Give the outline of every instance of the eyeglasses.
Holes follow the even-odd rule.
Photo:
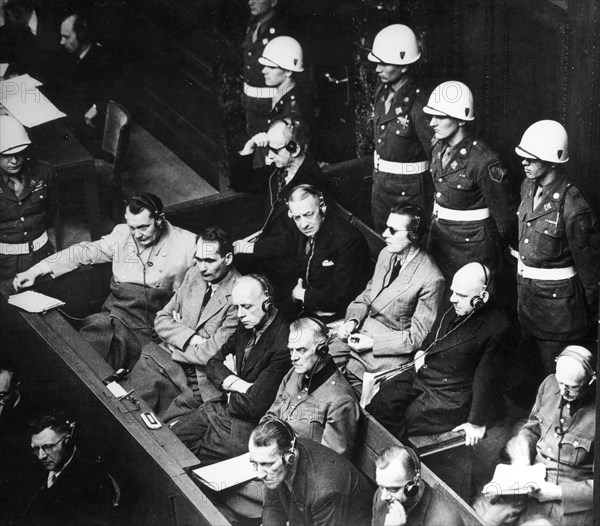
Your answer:
[[[268,150],[277,155],[279,154],[281,150],[282,150],[287,146],[285,145],[284,145],[278,148],[275,148],[269,145],[267,146]]]
[[[395,235],[398,232],[410,232],[413,230],[403,229],[395,229],[391,227],[387,226],[386,225],[386,230],[388,230],[389,231],[391,235]]]
[[[46,444],[39,446],[31,446],[32,453],[38,457],[41,449],[45,454],[47,454],[53,451],[62,441],[68,437],[69,437],[69,435],[65,435],[62,437],[56,442],[52,444]]]

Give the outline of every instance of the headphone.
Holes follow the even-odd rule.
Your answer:
[[[328,355],[329,351],[328,342],[329,344],[329,335],[330,331],[328,327],[320,320],[316,318],[312,317],[305,317],[303,318],[314,322],[318,326],[321,331],[325,336],[325,341],[318,343],[316,347],[315,352],[319,359],[323,359]]]
[[[412,243],[415,243],[419,241],[421,237],[418,232],[421,221],[421,219],[420,215],[416,215],[414,218],[416,221],[416,225],[414,225],[413,230],[409,231],[407,235],[408,240]]]
[[[294,153],[298,150],[299,146],[296,140],[296,128],[300,123],[292,118],[281,118],[282,122],[291,130],[291,138],[285,143],[284,147],[289,153]]]
[[[407,237],[410,242],[413,243],[419,242],[425,233],[426,225],[426,217],[422,208],[417,205],[408,205],[401,203],[397,203],[390,209],[390,214],[396,214],[408,216],[410,220],[411,229],[407,232]]]
[[[73,29],[77,36],[78,41],[81,43],[85,43],[91,40],[89,33],[89,23],[87,17],[79,13],[74,13],[68,16],[73,16]]]
[[[554,361],[557,362],[560,357],[570,357],[577,361],[583,368],[586,374],[590,379],[588,385],[590,387],[597,378],[597,377],[592,365],[593,355],[585,347],[575,346],[567,346]]]
[[[146,192],[141,192],[133,195],[129,198],[128,203],[134,201],[150,211],[152,217],[155,219],[157,228],[162,228],[165,217],[163,209],[163,205],[159,197],[153,194]]]
[[[262,310],[267,314],[271,313],[275,306],[273,300],[274,295],[273,288],[270,282],[263,276],[255,273],[253,273],[246,275],[252,278],[259,282],[263,290],[263,292],[266,297],[262,304]]]
[[[281,419],[277,417],[269,415],[265,420],[272,423],[278,427],[285,429],[285,434],[287,434],[289,438],[290,444],[288,450],[283,453],[281,458],[285,466],[291,466],[295,464],[298,456],[296,448],[296,435],[291,427],[288,423]]]
[[[319,189],[312,185],[308,184],[301,184],[292,189],[287,200],[286,199],[286,204],[289,205],[290,197],[297,191],[304,191],[305,193],[317,198],[319,203],[319,210],[322,216],[325,216],[327,209],[327,205],[323,193]],[[288,207],[288,217],[292,218],[292,215]]]
[[[421,476],[420,461],[416,452],[412,448],[405,446],[403,446],[406,451],[412,459],[414,471],[414,475],[413,480],[408,483],[404,486],[404,494],[408,499],[412,499],[418,494],[420,481],[421,481]]]
[[[490,278],[486,266],[479,262],[479,263],[483,270],[484,274],[484,285],[481,292],[477,295],[473,296],[470,301],[470,304],[474,311],[478,311],[478,310],[482,309],[485,304],[484,295],[489,284],[489,280]]]

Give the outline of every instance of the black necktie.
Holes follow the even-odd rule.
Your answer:
[[[207,284],[207,288],[205,292],[204,297],[202,302],[201,311],[202,312],[210,300],[212,296],[212,286]]]
[[[21,178],[17,177],[8,177],[7,185],[14,193],[17,198],[20,198],[23,192],[24,188],[24,184]]]
[[[284,170],[279,173],[278,178],[278,190],[277,194],[279,195],[285,186],[286,186],[286,182],[287,170]]]
[[[402,267],[401,262],[399,258],[395,258],[395,260],[392,266],[388,283],[388,286],[397,278]]]

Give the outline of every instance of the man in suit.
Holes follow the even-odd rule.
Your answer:
[[[291,290],[292,286],[284,281],[286,277],[298,272],[296,252],[297,236],[296,228],[288,213],[286,202],[292,189],[299,185],[305,184],[323,186],[323,175],[317,163],[308,151],[309,141],[304,124],[294,116],[285,116],[273,120],[267,132],[261,132],[251,138],[233,160],[231,167],[231,186],[237,191],[257,193],[269,193],[269,207],[265,212],[265,219],[262,228],[254,238],[238,240],[233,243],[236,264],[241,271],[259,271],[267,275],[275,287],[277,293],[286,288]],[[253,155],[257,148],[267,148],[267,166],[260,168],[252,168]]]
[[[387,246],[380,252],[373,276],[362,293],[351,303],[346,312],[345,321],[338,329],[338,339],[331,343],[330,351],[339,367],[345,368],[345,373],[351,384],[359,385],[365,371],[371,373],[383,372],[394,368],[408,361],[409,355],[419,348],[432,327],[441,304],[445,281],[435,262],[419,245],[427,227],[427,217],[419,206],[397,204],[392,207],[383,236]]]
[[[271,418],[264,421],[252,432],[249,442],[250,459],[257,473],[257,478],[263,482],[266,488],[261,521],[264,526],[297,525],[341,525],[366,526],[370,524],[371,516],[370,510],[373,492],[367,480],[351,462],[329,448],[305,438],[297,438],[289,424],[278,419]]]
[[[131,372],[129,380],[138,393],[162,419],[169,420],[197,408],[202,402],[200,393],[202,385],[207,382],[205,368],[207,363],[234,332],[237,324],[236,310],[231,300],[231,292],[236,279],[241,276],[233,266],[233,253],[227,235],[220,228],[208,227],[200,234],[195,255],[195,265],[188,270],[181,286],[165,307],[156,314],[155,330],[161,342],[148,344],[143,349],[139,360]]]
[[[488,304],[490,297],[489,269],[479,263],[470,263],[461,268],[454,276],[451,287],[452,294],[450,300],[453,306],[438,318],[432,330],[417,353],[413,366],[386,381],[366,409],[393,434],[403,441],[410,435],[424,435],[462,429],[465,433],[465,445],[475,445],[482,439],[488,426],[497,418],[502,409],[498,386],[503,366],[503,347],[509,328],[509,322],[501,312]],[[452,309],[455,315],[448,315]]]
[[[282,309],[289,320],[295,319],[302,315],[314,317],[324,322],[328,322],[341,318],[348,305],[364,286],[367,280],[367,271],[370,255],[367,242],[358,229],[342,218],[334,211],[328,211],[323,194],[315,187],[308,185],[300,185],[291,191],[287,202],[289,213],[299,232],[296,256],[300,266],[300,272],[295,275],[296,283],[290,295],[282,304]]]
[[[248,275],[238,279],[232,290],[232,302],[238,312],[239,323],[234,333],[207,363],[206,374],[209,381],[202,388],[200,394],[204,402],[199,408],[173,421],[170,427],[192,451],[205,463],[211,463],[239,455],[247,451],[247,442],[252,430],[267,410],[275,398],[279,384],[289,369],[291,364],[287,346],[289,326],[273,304],[271,284],[260,275]]]
[[[77,445],[74,435],[75,422],[70,422],[60,412],[54,411],[42,415],[31,421],[31,449],[45,472],[44,479],[38,486],[39,490],[23,512],[17,524],[25,526],[43,525],[48,526],[90,524],[108,526],[112,521],[112,510],[117,500],[116,482],[95,463],[85,457]]]
[[[383,526],[387,525],[402,526],[408,525],[415,526],[460,526],[464,524],[455,507],[446,505],[446,501],[434,493],[434,489],[424,483],[421,476],[421,463],[416,453],[408,447],[399,445],[387,447],[376,457],[376,481],[379,486],[373,499],[372,516],[372,526]]]

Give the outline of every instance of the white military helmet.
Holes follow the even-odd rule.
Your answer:
[[[541,120],[531,125],[524,133],[520,143],[515,149],[516,153],[520,156],[526,158],[534,158],[553,163],[564,163],[569,160],[568,147],[568,136],[564,127],[556,121],[552,120]]]
[[[393,24],[382,29],[376,36],[373,43],[373,47],[368,56],[368,60],[375,62],[396,65],[408,65],[418,61],[421,55],[416,37],[414,33],[408,26],[400,24]]]
[[[20,152],[26,149],[31,143],[31,141],[23,125],[13,117],[8,115],[0,115],[0,154],[5,155],[12,155]]]
[[[446,81],[436,87],[431,94],[427,104],[423,110],[427,114],[446,117],[452,117],[464,121],[471,121],[475,119],[474,110],[474,101],[472,92],[464,83],[457,81]]]
[[[271,67],[275,67],[294,72],[303,72],[303,51],[298,41],[291,37],[287,36],[280,36],[271,40],[265,47],[261,56],[258,60],[260,64]]]

